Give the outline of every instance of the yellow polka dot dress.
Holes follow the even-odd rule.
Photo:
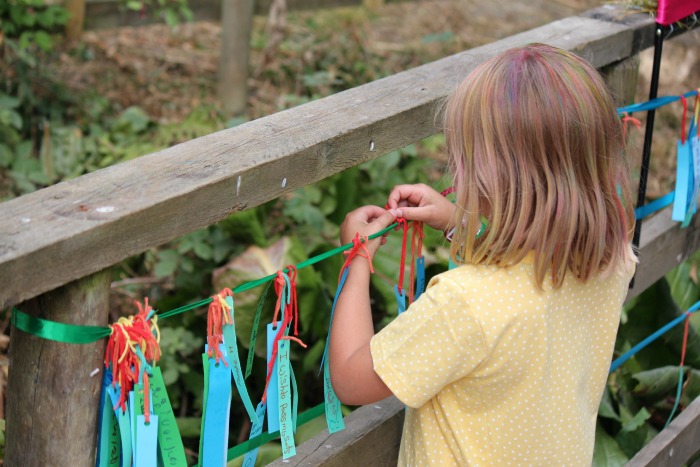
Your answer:
[[[584,284],[568,274],[562,286],[555,290],[546,279],[542,290],[536,290],[531,256],[511,267],[464,265],[433,278],[424,294],[404,313],[371,339],[371,350],[375,371],[397,397],[408,406],[399,456],[399,465],[422,466],[591,465],[597,411],[609,370],[622,303],[627,292],[632,271],[594,278]]]

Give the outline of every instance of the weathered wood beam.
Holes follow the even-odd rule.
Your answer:
[[[539,41],[577,52],[599,68],[637,53],[633,38],[653,33],[654,22],[645,15],[634,15],[638,20],[628,25],[584,17],[571,17],[459,54],[227,130],[219,132],[83,176],[0,204],[0,299],[0,308],[19,302],[112,265],[128,257],[218,221],[232,213],[253,207],[438,132],[435,113],[457,83],[474,67],[507,48]],[[612,7],[602,7],[606,12],[617,11]]]
[[[297,447],[297,455],[284,461],[280,459],[268,465],[281,467],[286,466],[309,466],[344,467],[350,465],[358,465],[364,467],[381,467],[396,464],[404,418],[405,406],[393,396],[374,404],[360,407],[344,419],[346,429],[329,436],[327,429],[315,437]]]
[[[700,451],[700,399],[696,399],[675,418],[667,427],[658,434],[625,465],[628,467],[679,467],[685,465],[690,458]]]
[[[96,445],[99,398],[106,339],[90,344],[69,344],[46,340],[23,332],[12,326],[9,354],[10,360],[6,407],[6,438],[4,463],[8,466],[94,466]],[[111,274],[107,269],[35,298],[21,305],[23,311],[37,317],[69,324],[103,326],[107,325]]]
[[[639,263],[635,277],[634,286],[628,293],[627,300],[634,298],[695,252],[700,248],[700,216],[694,216],[689,227],[681,228],[679,223],[671,220],[671,208],[667,208],[649,219],[644,220],[644,228],[641,239],[639,253]]]

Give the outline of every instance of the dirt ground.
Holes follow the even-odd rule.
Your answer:
[[[92,90],[124,108],[139,105],[154,119],[164,123],[179,122],[196,108],[209,105],[216,108],[216,77],[221,29],[219,23],[207,22],[182,23],[174,29],[161,25],[90,31],[85,33],[80,44],[72,44],[54,65],[56,73],[77,90]],[[349,27],[363,53],[378,55],[390,62],[393,56],[410,53],[412,58],[394,63],[383,73],[390,74],[463,50],[491,42],[563,17],[574,15],[600,5],[600,0],[532,0],[515,2],[511,0],[418,0],[410,2],[386,4],[370,14],[359,8],[361,20],[347,8],[288,13],[283,30],[286,42],[303,47],[319,46],[309,37],[338,22],[338,32]],[[272,69],[288,67],[291,60],[310,60],[311,50],[301,51],[296,58],[287,46],[273,51],[272,60],[266,65],[261,65],[267,18],[257,17],[254,24],[248,115],[248,119],[257,118],[289,106],[285,99],[296,92],[295,86],[266,78]],[[700,86],[700,31],[696,30],[665,43],[659,95],[678,94]],[[651,197],[663,195],[671,186],[675,172],[675,141],[679,133],[681,105],[663,109],[657,115],[658,127],[653,150],[652,177],[648,189]],[[647,50],[641,56],[640,76],[636,101],[647,100],[653,51]],[[632,152],[641,152],[641,131],[632,131]],[[350,56],[346,60],[357,60],[362,54]],[[310,23],[324,24],[314,30]],[[340,44],[329,40],[330,47]],[[337,50],[338,56],[348,51]]]
[[[77,89],[92,89],[124,107],[138,104],[153,117],[167,122],[180,119],[201,103],[214,102],[221,28],[218,23],[206,22],[183,23],[172,30],[164,25],[89,31],[83,35],[82,44],[74,45],[73,53],[64,53],[56,71]],[[369,51],[381,54],[399,53],[420,48],[427,49],[421,55],[426,62],[441,57],[426,39],[450,33],[450,44],[440,50],[444,55],[493,41],[542,24],[589,9],[600,3],[595,0],[533,0],[518,2],[510,0],[453,0],[419,1],[386,4],[368,17],[368,24],[357,29],[362,37],[362,46]],[[332,14],[332,10],[288,13],[285,33],[292,39],[310,33],[305,26],[309,17]],[[270,92],[263,83],[253,80],[251,86],[251,116],[260,116],[254,107],[260,91]],[[251,54],[251,69],[257,69],[262,56],[260,48],[253,47]],[[254,29],[261,35],[267,18],[257,17]]]

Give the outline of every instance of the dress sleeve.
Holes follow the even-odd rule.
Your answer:
[[[431,280],[425,293],[395,320],[372,338],[370,348],[375,371],[398,399],[409,407],[418,408],[434,397],[446,386],[469,375],[486,356],[485,342],[480,323],[470,312],[468,298],[463,288],[450,279],[437,276]]]

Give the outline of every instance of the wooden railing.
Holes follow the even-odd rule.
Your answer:
[[[436,110],[458,81],[481,62],[510,47],[541,41],[576,52],[604,71],[612,87],[621,95],[633,93],[636,82],[635,54],[653,44],[654,22],[646,15],[629,15],[617,7],[605,6],[576,17],[566,18],[541,27],[279,113],[197,139],[71,180],[0,204],[0,309],[22,302],[21,309],[36,316],[65,323],[106,326],[111,267],[119,261],[216,222],[237,211],[245,210],[436,133]],[[62,344],[28,335],[13,328],[7,405],[6,466],[90,465],[94,459],[100,379],[91,375],[92,369],[101,367],[105,342],[80,345]],[[302,445],[289,464],[352,464],[386,465],[396,458],[403,412],[398,401],[391,399],[359,409],[346,419],[348,429],[330,436],[326,433]],[[644,223],[637,277],[629,296],[635,296],[700,247],[700,222],[696,218],[688,228],[682,230],[663,213]],[[662,435],[681,423],[681,416]]]

